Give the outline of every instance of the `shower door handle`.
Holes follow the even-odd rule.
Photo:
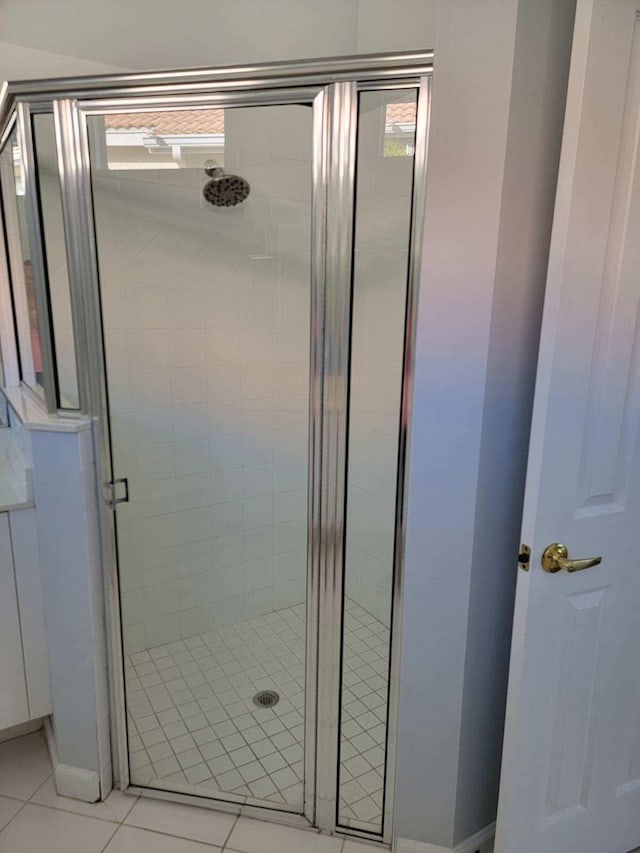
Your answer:
[[[106,485],[109,493],[108,502],[109,509],[115,509],[116,505],[125,502],[129,502],[129,495],[128,478],[119,478],[108,482]],[[117,491],[117,487],[121,483],[124,487],[124,494],[118,498]]]

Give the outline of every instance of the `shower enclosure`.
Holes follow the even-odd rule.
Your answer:
[[[2,106],[1,190],[22,381],[56,417],[93,416],[110,641],[115,776],[123,788],[267,814],[284,812],[324,829],[388,841],[391,837],[399,657],[407,432],[410,420],[414,309],[418,278],[432,53],[414,53],[241,67],[11,84]]]

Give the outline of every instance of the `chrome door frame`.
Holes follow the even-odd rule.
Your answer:
[[[122,787],[137,793],[202,805],[258,816],[269,814],[280,819],[299,824],[301,818],[287,806],[263,805],[260,801],[221,792],[219,796],[201,796],[194,794],[180,794],[159,788],[139,787],[130,782],[124,678],[115,512],[107,507],[102,496],[106,552],[109,622],[113,665],[111,671],[114,699],[111,710],[115,730],[114,743],[117,761],[115,775]],[[102,331],[99,276],[93,219],[87,116],[130,110],[130,99],[112,99],[108,101],[59,101],[55,106],[60,115],[65,111],[68,117],[63,126],[75,128],[76,138],[75,150],[82,149],[82,179],[79,186],[87,225],[84,239],[91,240],[95,266],[91,277],[92,298],[83,305],[87,339],[99,344],[99,352],[93,352],[90,357],[92,378],[88,389],[92,402],[91,414],[99,410],[102,429],[95,459],[101,459],[98,483],[108,483],[113,477],[110,443],[106,361]],[[304,826],[315,823],[315,725],[317,698],[317,674],[313,665],[318,626],[317,586],[318,576],[313,557],[317,552],[313,532],[319,528],[315,520],[319,507],[320,483],[310,467],[309,505],[314,521],[310,529],[307,607],[307,636],[312,645],[307,647],[307,686],[305,700],[305,781]],[[235,107],[257,107],[279,104],[312,103],[314,144],[321,141],[326,121],[326,99],[320,87],[288,88],[284,90],[237,92],[201,96],[186,103],[176,100],[162,104],[146,99],[143,104],[136,99],[135,109],[173,109],[216,106]],[[314,185],[312,207],[316,214],[312,229],[312,254],[326,243],[322,232],[326,218],[326,206],[322,184]],[[319,457],[321,411],[311,405],[313,417],[309,455],[311,460]],[[317,292],[323,281],[316,276],[313,280],[312,303],[317,306],[323,304]],[[312,162],[320,175],[326,170],[322,159],[327,153],[321,148]],[[322,361],[322,353],[315,348],[312,352],[313,382]],[[314,318],[316,326],[323,327],[322,319]]]
[[[408,413],[411,410],[415,310],[420,264],[432,50],[173,72],[138,73],[11,83],[0,91],[0,133],[4,136],[16,104],[24,110],[54,109],[82,412],[92,416],[109,637],[114,776],[129,790],[115,514],[107,507],[103,486],[112,478],[109,420],[96,245],[92,203],[87,115],[126,111],[313,102],[312,313],[310,401],[305,820],[325,830],[370,840],[391,841],[405,525]],[[346,453],[358,90],[413,88],[419,90],[396,501],[386,780],[382,837],[337,826]],[[277,809],[143,788],[139,793],[298,823],[305,819]]]

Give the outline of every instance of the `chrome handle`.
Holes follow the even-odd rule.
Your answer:
[[[106,487],[108,490],[109,497],[107,502],[110,509],[115,509],[116,505],[120,503],[129,502],[129,493],[128,478],[119,478],[106,483]],[[117,496],[117,487],[120,483],[124,486],[124,494],[121,498]]]
[[[553,573],[559,572],[563,569],[571,573],[590,568],[599,565],[602,561],[602,557],[583,558],[572,560],[568,558],[568,550],[565,545],[558,543],[554,543],[546,548],[542,556],[541,564],[543,568],[546,572]]]

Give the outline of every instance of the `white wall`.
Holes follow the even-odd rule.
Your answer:
[[[504,708],[509,659],[503,638],[510,635],[516,577],[514,554],[519,549],[522,506],[539,335],[563,123],[576,0],[544,0],[535,4],[520,4],[517,25],[515,59],[492,318],[480,457],[467,641],[456,816],[456,841],[467,837],[494,814],[500,771],[499,751],[486,745],[502,743]],[[494,705],[479,709],[473,699],[484,691],[494,691]],[[511,543],[503,559],[487,559],[496,542]]]
[[[186,0],[178,4],[141,0],[127,4],[97,0],[67,0],[61,12],[60,4],[41,0],[4,0],[0,7],[0,33],[8,42],[128,68],[141,69],[258,62],[394,50],[422,49],[432,46],[438,5],[436,0],[329,0],[236,0],[232,3]],[[63,73],[92,73],[70,70]]]
[[[98,74],[114,72],[122,69],[115,66],[93,61],[88,58],[80,58],[11,43],[10,41],[0,40],[0,81],[9,81],[87,74]],[[8,34],[0,24],[0,32],[7,38]],[[53,43],[54,39],[50,38],[47,43]]]
[[[470,3],[454,0],[440,7],[429,167],[424,260],[418,330],[405,589],[405,612],[398,767],[397,830],[399,835],[451,848],[495,819],[514,584],[532,394],[571,41],[572,1],[559,0]]]
[[[404,628],[397,772],[396,831],[401,836],[452,847],[457,793],[457,765],[465,672],[465,644],[485,387],[511,85],[517,0],[495,0],[476,5],[454,0],[440,11],[428,171],[423,271],[418,316],[406,558]],[[477,703],[492,702],[491,695],[476,698]]]

